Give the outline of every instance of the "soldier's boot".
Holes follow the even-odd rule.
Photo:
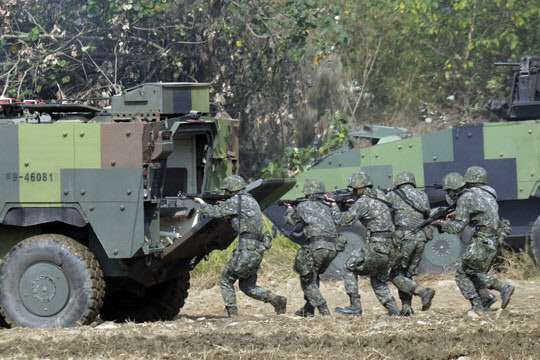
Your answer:
[[[238,313],[237,306],[226,306],[226,310],[227,310],[228,317],[237,317],[238,315]]]
[[[401,315],[406,317],[411,316],[414,314],[414,311],[412,307],[412,299],[408,297],[409,298],[402,298],[401,300],[402,304]]]
[[[323,316],[330,316],[331,314],[326,304],[324,304],[317,307],[319,311],[319,313]]]
[[[501,298],[502,302],[501,307],[503,309],[505,309],[509,303],[512,295],[514,291],[514,287],[512,285],[508,284],[507,285],[506,284],[501,292]]]
[[[390,299],[392,300],[387,301],[384,305],[387,310],[389,315],[392,316],[401,316],[401,313],[396,303],[395,299]]]
[[[361,316],[362,314],[361,299],[359,295],[349,295],[350,299],[351,305],[346,307],[337,307],[336,306],[335,311],[341,314],[351,316]]]
[[[287,300],[287,298],[282,296],[276,295],[269,301],[270,303],[274,308],[277,315],[285,314],[286,310]]]
[[[495,295],[491,294],[490,294],[486,300],[482,302],[483,304],[483,306],[484,312],[488,312],[491,311],[491,306],[497,301],[497,297]]]
[[[294,313],[296,316],[305,317],[313,317],[314,315],[314,308],[310,303],[306,302],[306,303],[302,308],[298,310]]]
[[[484,307],[480,298],[478,297],[474,297],[476,298],[470,299],[471,305],[472,306],[471,311],[475,312],[475,313],[480,315],[480,314],[484,313]]]
[[[422,311],[428,311],[431,306],[432,301],[436,293],[434,289],[430,288],[425,288],[421,295],[422,307]]]

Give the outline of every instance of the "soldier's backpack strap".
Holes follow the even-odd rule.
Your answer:
[[[479,189],[487,193],[492,196],[495,200],[498,200],[497,196],[495,194],[488,190],[482,187],[476,187]]]
[[[412,208],[419,213],[423,215],[424,219],[425,218],[429,217],[429,213],[427,213],[418,208],[406,195],[401,189],[398,188],[393,190],[404,202]]]
[[[241,203],[242,201],[241,194],[238,194],[238,204],[237,208],[238,218],[238,234],[241,239],[242,232],[241,223],[242,214],[241,213]]]

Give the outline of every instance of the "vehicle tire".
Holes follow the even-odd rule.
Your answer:
[[[427,242],[425,246],[423,255],[417,269],[418,274],[433,273],[442,273],[456,270],[459,260],[466,249],[472,235],[471,229],[467,228],[460,234],[456,234],[440,233],[435,230],[433,239]]]
[[[103,308],[101,312],[101,319],[106,320],[123,321],[130,320],[136,322],[165,321],[174,319],[184,305],[187,297],[190,284],[190,276],[189,272],[183,272],[179,276],[159,284],[148,287],[144,287],[135,293],[132,288],[128,288],[117,285],[108,291],[105,298]]]
[[[6,256],[2,265],[0,277],[0,291],[1,313],[9,325],[36,328],[67,327],[92,323],[98,315],[103,302],[105,285],[99,264],[94,256],[85,246],[66,236],[55,234],[41,234],[26,239],[14,246]]]
[[[347,227],[337,227],[338,232],[347,239],[347,244],[343,252],[339,252],[324,274],[323,278],[328,278],[342,280],[342,270],[345,263],[350,257],[352,252],[355,250],[363,248],[366,244],[367,229],[358,221]]]
[[[532,253],[537,264],[540,264],[540,215],[536,220],[532,228],[531,233],[531,238],[530,245]]]

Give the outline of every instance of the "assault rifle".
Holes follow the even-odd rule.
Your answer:
[[[347,189],[338,190],[327,194],[330,198],[334,199],[337,204],[341,207],[345,205],[355,201],[358,199],[358,195],[351,192]],[[280,205],[285,205],[297,206],[301,202],[305,201],[311,198],[312,199],[327,201],[323,195],[319,194],[316,194],[309,197],[304,197],[291,200],[279,200],[278,203]]]
[[[210,204],[214,204],[220,201],[223,201],[231,198],[235,194],[231,194],[225,195],[218,192],[206,192],[201,194],[197,194],[179,193],[178,198],[180,200],[193,199],[197,197],[200,198],[206,202]]]
[[[449,214],[455,211],[456,205],[451,205],[453,206],[444,207],[440,207],[433,210],[428,218],[423,221],[413,229],[412,230],[412,234],[416,234],[417,233],[423,229],[428,226],[434,221],[438,220],[443,219]]]

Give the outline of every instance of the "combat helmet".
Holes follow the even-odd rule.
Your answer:
[[[465,187],[465,181],[463,177],[458,173],[456,172],[452,172],[445,176],[442,181],[442,189],[446,191],[451,190],[455,191],[461,189],[464,185]]]
[[[323,182],[319,180],[313,179],[306,179],[303,189],[303,193],[306,195],[318,194],[325,193],[325,186]]]
[[[395,178],[394,185],[396,187],[405,184],[410,184],[416,187],[416,183],[414,175],[411,172],[405,171],[398,173]]]
[[[247,185],[245,181],[241,176],[237,175],[232,175],[225,177],[221,182],[221,184],[220,189],[224,190],[228,190],[232,192],[240,191],[240,190],[244,189]]]
[[[372,179],[366,173],[362,172],[358,172],[351,175],[349,179],[348,187],[354,189],[368,187],[373,187]]]
[[[487,184],[487,172],[484,168],[477,166],[473,166],[468,168],[464,176],[464,179],[466,183],[471,184]]]

